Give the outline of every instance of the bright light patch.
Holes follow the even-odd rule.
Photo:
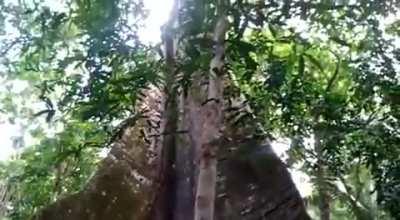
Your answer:
[[[303,198],[310,196],[312,193],[313,189],[312,185],[310,181],[310,177],[305,173],[301,171],[293,169],[288,170],[290,171],[293,181],[295,184],[300,194]]]
[[[274,151],[281,159],[281,160],[285,161],[288,157],[286,152],[289,150],[291,142],[290,139],[278,139],[271,143],[271,145]]]
[[[307,197],[311,195],[313,190],[312,185],[310,181],[310,177],[305,173],[299,170],[301,168],[301,164],[297,163],[298,164],[295,164],[289,169],[292,179],[296,186],[300,194],[303,198]],[[288,156],[287,152],[289,149],[291,144],[291,140],[289,139],[278,138],[278,139],[271,143],[271,145],[274,151],[282,161],[288,160]],[[307,144],[313,143],[313,139],[306,139]]]
[[[15,125],[8,123],[1,123],[0,126],[0,161],[8,159],[13,154],[15,150],[13,147],[13,142],[12,137],[13,137],[20,133],[20,128],[16,125]]]
[[[144,3],[145,8],[149,10],[149,14],[145,22],[145,28],[140,31],[140,37],[142,41],[152,44],[157,43],[161,41],[161,32],[160,27],[169,19],[170,13],[172,9],[173,1],[171,0],[145,0]]]

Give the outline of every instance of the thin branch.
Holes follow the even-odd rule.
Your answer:
[[[366,209],[368,209],[368,207],[365,203],[355,196],[354,197],[354,193],[350,186],[346,183],[345,179],[341,176],[338,177],[341,182],[344,186],[346,191],[347,197],[352,200],[357,207],[361,207],[360,206]]]

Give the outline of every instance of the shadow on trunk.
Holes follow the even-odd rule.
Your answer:
[[[217,196],[216,205],[216,219],[278,219],[282,220],[289,219],[309,219],[304,207],[303,202],[285,166],[274,153],[269,145],[257,145],[256,141],[251,140],[230,142],[237,150],[223,154],[224,158],[219,158]],[[156,185],[151,178],[151,167],[141,167],[137,160],[134,161],[130,159],[143,155],[124,149],[128,146],[115,145],[109,155],[105,158],[94,177],[90,180],[87,187],[79,193],[64,198],[42,210],[34,219],[39,220],[107,220],[156,219],[149,215],[152,199],[157,191]],[[174,207],[177,203],[186,204],[186,208],[193,207],[193,201],[179,201],[187,197],[188,192],[181,192],[177,190],[182,196],[176,196],[168,202],[174,203],[169,206]],[[172,219],[192,219],[193,216],[181,216]],[[181,159],[191,159],[184,155],[181,155]],[[194,211],[187,210],[188,215]],[[139,145],[131,148],[140,148]]]

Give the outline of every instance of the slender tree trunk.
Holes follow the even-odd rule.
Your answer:
[[[8,210],[7,207],[11,193],[10,192],[10,188],[7,183],[0,182],[0,219],[6,219],[7,214]]]
[[[320,131],[315,130],[314,132],[315,136],[315,148],[317,156],[317,182],[318,186],[319,201],[320,219],[323,220],[330,220],[330,204],[331,200],[326,180],[327,177],[325,164],[324,163],[324,158],[323,149],[321,141],[321,135]]]
[[[337,193],[342,195],[350,204],[352,208],[352,211],[357,219],[358,220],[371,220],[375,219],[374,210],[375,209],[371,207],[367,204],[361,201],[359,196],[357,192],[354,192],[350,186],[346,182],[345,178],[341,177],[339,177],[339,179],[343,185],[345,189],[344,193],[343,191],[341,191],[337,186],[336,189]],[[361,191],[364,186],[363,187],[361,183],[355,188],[359,187]],[[357,174],[357,178],[359,178],[359,174]]]
[[[202,127],[200,156],[199,161],[199,171],[197,184],[194,219],[197,220],[210,220],[214,219],[214,212],[217,176],[217,158],[216,153],[221,137],[223,122],[223,110],[222,106],[223,100],[223,81],[224,55],[225,51],[224,47],[224,43],[228,22],[225,16],[223,0],[218,2],[217,10],[218,12],[218,18],[215,29],[213,38],[214,42],[214,56],[210,64],[210,74],[208,90],[208,98],[205,105],[203,107],[203,118],[204,116]]]

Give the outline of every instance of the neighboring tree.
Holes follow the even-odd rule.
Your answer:
[[[30,85],[26,100],[35,96],[44,103],[43,108],[13,112],[10,118],[26,117],[30,119],[23,126],[42,142],[25,150],[17,161],[6,164],[2,177],[17,195],[9,199],[14,209],[9,212],[13,219],[104,219],[310,219],[286,168],[268,145],[276,137],[291,138],[290,164],[302,163],[304,171],[312,177],[317,190],[320,220],[331,219],[336,202],[348,203],[354,215],[360,219],[374,218],[358,190],[366,188],[357,184],[355,196],[348,180],[357,167],[370,171],[376,190],[377,202],[394,217],[398,217],[400,169],[398,139],[399,75],[396,71],[400,50],[390,41],[397,38],[394,24],[385,31],[382,22],[386,15],[398,13],[399,1],[364,1],[352,3],[345,1],[282,1],[176,0],[170,18],[162,29],[162,44],[146,45],[139,40],[138,33],[146,14],[141,0],[71,0],[65,2],[65,7],[55,9],[33,1],[7,5],[0,1],[6,25],[13,24],[20,34],[1,45],[6,81],[24,80]],[[52,128],[63,127],[52,136],[34,125],[42,117]],[[92,175],[98,152],[105,146],[110,150]],[[2,108],[9,112],[18,103],[5,94]],[[337,189],[334,181],[340,181],[345,187],[346,193]],[[313,139],[314,146],[305,146],[308,139]]]
[[[394,140],[388,141],[387,136],[396,139],[394,134],[376,133],[384,127],[386,131],[395,130],[398,124],[394,118],[396,114],[389,109],[399,108],[380,100],[386,96],[383,91],[390,90],[394,96],[398,95],[395,88],[399,87],[398,76],[393,66],[398,65],[396,47],[390,40],[394,36],[388,36],[380,26],[383,18],[376,15],[381,13],[380,8],[363,8],[365,2],[354,5],[343,5],[333,6],[327,10],[321,10],[321,20],[315,19],[297,22],[300,28],[269,24],[268,28],[262,32],[255,30],[245,42],[240,42],[248,49],[236,59],[242,59],[246,65],[235,65],[235,72],[240,74],[237,80],[259,119],[264,119],[265,128],[273,128],[278,135],[291,138],[293,143],[290,154],[292,162],[300,162],[304,164],[305,172],[314,177],[314,183],[318,191],[320,219],[330,219],[330,202],[335,198],[334,181],[349,173],[355,161],[360,160],[372,170],[382,168],[386,170],[387,157],[380,157],[387,153],[398,156],[398,148]],[[374,130],[370,138],[361,142],[357,135]],[[387,143],[392,143],[383,153],[379,147],[369,148],[368,146],[374,145],[383,147]],[[306,146],[306,142],[311,139],[314,146]],[[359,20],[358,16],[368,18],[367,22]],[[397,208],[391,208],[392,213],[397,216]],[[324,21],[324,16],[332,21]],[[373,67],[375,71],[367,70]],[[310,3],[309,7],[316,6]],[[379,195],[386,194],[380,191]],[[313,14],[310,18],[315,18]]]

